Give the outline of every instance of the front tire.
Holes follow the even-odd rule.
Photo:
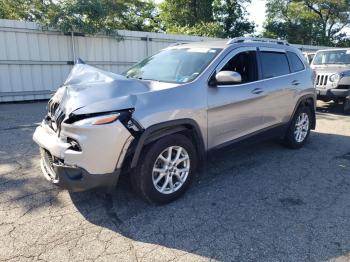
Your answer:
[[[284,140],[284,144],[288,147],[293,149],[297,149],[302,147],[305,144],[310,133],[312,116],[310,108],[306,107],[300,107],[296,112],[293,118],[286,135]]]
[[[185,135],[175,134],[160,139],[143,150],[140,162],[131,175],[131,180],[134,190],[145,200],[152,203],[163,204],[171,202],[180,197],[187,189],[193,179],[197,164],[197,155],[195,147],[192,143]]]

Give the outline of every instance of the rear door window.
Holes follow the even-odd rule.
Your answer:
[[[260,54],[262,69],[263,79],[266,79],[279,76],[285,75],[290,73],[290,70],[288,60],[286,54],[284,53],[265,51],[261,51]]]
[[[287,52],[287,53],[290,63],[292,71],[292,72],[296,72],[304,70],[305,67],[303,63],[300,59],[295,53],[291,52]]]

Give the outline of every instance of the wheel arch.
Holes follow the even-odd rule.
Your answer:
[[[296,112],[300,107],[301,106],[305,106],[310,108],[312,115],[311,124],[311,128],[313,131],[316,127],[316,100],[314,96],[312,95],[306,95],[299,98],[291,116],[289,123],[291,123],[292,119],[293,119]]]
[[[205,153],[205,149],[203,137],[198,124],[192,119],[179,119],[175,120],[172,120],[153,125],[144,130],[144,131],[139,138],[136,144],[135,150],[133,154],[130,167],[133,168],[137,166],[142,150],[146,145],[151,143],[161,138],[172,134],[179,133],[184,133],[191,136],[194,140],[194,145],[198,154],[199,161],[203,160]]]

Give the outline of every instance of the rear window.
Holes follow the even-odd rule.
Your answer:
[[[285,53],[271,52],[267,52],[263,51],[262,53],[261,51],[261,60],[263,77],[264,79],[285,75],[290,73],[290,71],[289,66],[286,54]]]
[[[296,72],[301,71],[305,68],[303,63],[300,59],[295,53],[291,52],[287,52],[288,56],[291,66],[292,72]]]

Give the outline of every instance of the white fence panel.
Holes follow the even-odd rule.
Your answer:
[[[157,33],[139,32],[123,30],[118,31],[118,37],[110,37],[105,35],[85,36],[79,35],[71,36],[55,30],[44,30],[36,23],[8,20],[0,20],[0,102],[46,99],[61,85],[67,76],[75,59],[79,57],[89,64],[117,73],[123,72],[133,64],[173,43],[180,42],[201,41],[209,38],[179,35],[170,35]]]
[[[56,31],[42,31],[40,27],[34,23],[6,20],[0,20],[0,102],[42,99],[48,98],[54,89],[60,85],[65,78],[71,67],[66,61],[72,61],[71,38]]]

